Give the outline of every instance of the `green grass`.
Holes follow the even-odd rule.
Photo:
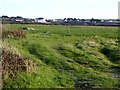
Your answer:
[[[11,45],[15,48],[14,49],[13,51],[17,51],[19,53],[24,57],[28,57],[32,59],[37,65],[36,68],[38,69],[35,71],[30,73],[26,72],[23,72],[19,73],[15,79],[11,78],[4,80],[4,87],[15,88],[50,88],[48,87],[55,88],[64,87],[75,88],[73,87],[88,88],[100,87],[109,88],[116,88],[120,87],[119,80],[118,79],[113,77],[112,74],[111,67],[116,67],[120,66],[119,61],[119,52],[117,52],[118,46],[117,45],[117,27],[103,27],[97,26],[99,27],[91,26],[72,26],[50,25],[32,25],[28,24],[24,25],[19,24],[13,25],[15,24],[5,24],[7,25],[2,25],[7,28],[5,29],[8,30],[19,30],[24,27],[32,27],[36,30],[25,30],[24,32],[27,34],[25,38],[16,38],[12,37],[3,39],[3,43],[7,43]],[[116,47],[117,49],[105,49],[107,48],[104,48],[109,46],[113,48]],[[110,51],[106,54],[106,50]],[[117,61],[115,62],[111,61],[113,60]],[[117,58],[112,58],[115,56]],[[113,55],[112,57],[110,56]]]

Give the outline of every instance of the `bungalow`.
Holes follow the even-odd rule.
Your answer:
[[[14,20],[17,22],[23,22],[23,19],[21,18],[19,19]]]
[[[39,22],[42,23],[47,21],[44,19],[44,18],[40,17],[41,18],[35,18],[35,22]]]

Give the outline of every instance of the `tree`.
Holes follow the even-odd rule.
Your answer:
[[[4,15],[3,14],[2,18],[10,18],[8,16]]]

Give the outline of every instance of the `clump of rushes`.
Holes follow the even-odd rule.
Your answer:
[[[2,38],[9,37],[20,37],[21,38],[26,37],[26,35],[23,31],[19,30],[9,31],[4,31],[6,30],[2,31]]]
[[[21,73],[19,72],[27,71],[31,71],[34,67],[35,66],[33,62],[31,62],[33,61],[27,58],[24,58],[21,56],[12,52],[13,51],[6,50],[4,47],[2,50],[2,60],[3,60],[2,64],[3,70],[2,69],[3,79],[7,79],[8,77],[15,78],[16,78],[18,72]]]

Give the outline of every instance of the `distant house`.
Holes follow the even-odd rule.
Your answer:
[[[47,21],[43,18],[41,17],[39,18],[35,18],[35,22],[41,22],[42,23]]]
[[[36,21],[34,19],[26,18],[24,18],[23,21],[23,23],[34,23]]]
[[[22,17],[21,19],[15,19],[16,22],[23,22],[23,21]]]

